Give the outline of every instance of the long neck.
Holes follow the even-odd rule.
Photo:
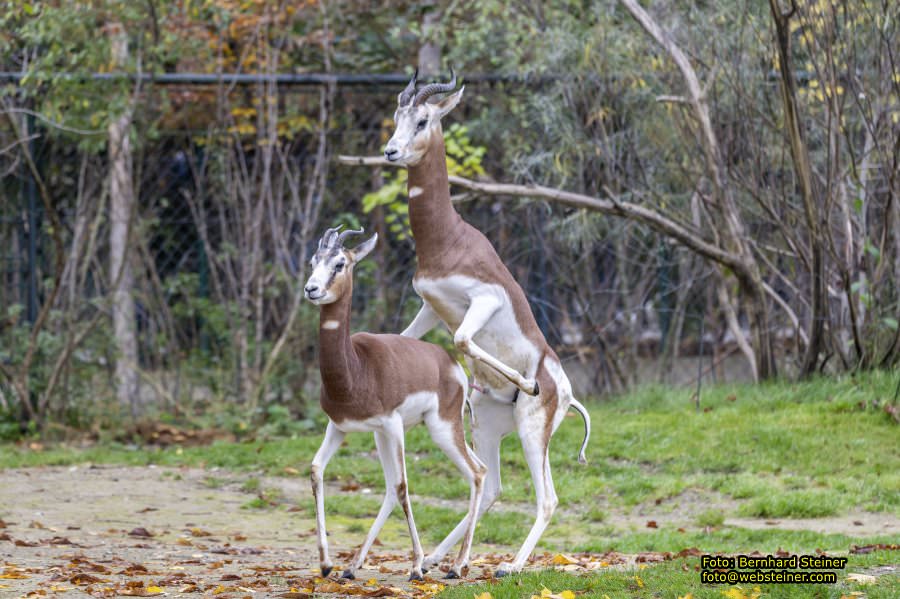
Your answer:
[[[348,395],[352,390],[354,379],[353,372],[357,369],[358,358],[350,340],[350,312],[352,296],[352,283],[337,301],[321,306],[319,336],[319,365],[323,384],[331,399],[337,400]]]
[[[442,252],[456,238],[452,231],[462,223],[462,219],[452,206],[450,194],[444,142],[442,135],[432,135],[432,141],[422,160],[416,166],[410,166],[408,170],[409,208],[410,223],[416,244],[416,253],[420,258]]]

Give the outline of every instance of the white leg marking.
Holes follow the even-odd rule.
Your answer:
[[[521,374],[486,352],[473,341],[474,336],[479,332],[502,305],[501,301],[493,296],[481,296],[473,299],[462,321],[454,334],[454,343],[463,353],[492,367],[527,394],[534,396],[538,391],[537,382],[533,379],[526,378]]]
[[[401,334],[403,336],[419,339],[424,335],[435,327],[441,322],[439,317],[429,305],[424,300],[422,306],[412,322]]]
[[[383,470],[385,481],[385,493],[382,505],[370,529],[364,542],[357,552],[349,568],[342,574],[346,577],[350,577],[364,565],[367,554],[391,513],[397,502],[397,486],[399,478],[395,465],[396,460],[392,460],[389,455],[391,443],[384,433],[378,431],[374,433],[376,447]]]
[[[548,451],[544,438],[546,413],[540,409],[531,409],[517,406],[518,431],[525,456],[531,475],[536,497],[536,519],[525,541],[516,556],[512,564],[501,564],[499,569],[505,573],[521,571],[547,526],[558,503],[551,475]]]
[[[474,391],[471,398],[472,407],[475,415],[472,432],[474,452],[487,468],[481,501],[477,512],[476,523],[490,508],[498,497],[501,491],[500,464],[500,443],[503,437],[514,429],[513,405],[498,403],[479,391]],[[429,567],[437,564],[462,537],[467,531],[468,524],[464,518],[447,536],[427,559]]]
[[[324,575],[333,566],[328,553],[328,546],[325,523],[323,474],[326,466],[343,441],[345,434],[335,427],[334,423],[329,421],[322,444],[314,457],[311,468],[311,483],[315,502],[317,542],[321,567]]]
[[[459,525],[464,527],[465,532],[458,556],[451,569],[451,573],[458,577],[462,575],[462,571],[469,563],[471,547],[483,493],[483,483],[486,473],[486,467],[478,457],[469,448],[464,439],[457,436],[457,426],[464,435],[462,416],[458,422],[443,421],[437,414],[433,412],[426,417],[426,424],[434,441],[439,447],[455,464],[470,485],[470,496],[468,512]],[[429,568],[437,564],[429,561],[433,556],[429,556],[424,565]]]

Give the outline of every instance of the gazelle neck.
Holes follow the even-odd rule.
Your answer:
[[[338,400],[349,395],[352,390],[358,359],[350,338],[350,312],[352,300],[352,282],[339,299],[332,303],[321,306],[320,313],[319,342],[319,363],[322,383],[332,400]]]
[[[417,165],[408,167],[409,214],[411,228],[416,244],[416,252],[419,258],[441,252],[457,237],[451,232],[462,223],[462,219],[452,206],[449,187],[444,140],[442,134],[433,136],[430,146],[421,161]]]

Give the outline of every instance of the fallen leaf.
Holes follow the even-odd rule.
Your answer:
[[[474,599],[493,599],[493,598],[490,592],[484,592],[482,593],[474,596]]]
[[[656,529],[658,528],[657,522],[654,520],[651,520],[647,521],[646,526],[647,528]]]
[[[563,554],[559,553],[551,558],[551,563],[557,565],[562,565],[577,564],[578,562],[572,558]]]
[[[283,470],[284,473],[295,476],[300,474],[299,470],[296,469],[292,467],[285,467]]]
[[[195,527],[190,529],[191,535],[195,537],[207,537],[212,536],[212,533],[203,530]]]
[[[693,599],[693,597],[692,593],[688,593],[688,594],[683,596],[679,596],[678,599]]]
[[[149,531],[143,527],[137,527],[133,529],[128,533],[129,536],[138,537],[149,538],[155,536]]]

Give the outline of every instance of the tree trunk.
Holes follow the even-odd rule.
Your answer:
[[[129,234],[134,205],[134,192],[132,170],[132,154],[130,142],[131,115],[130,109],[112,119],[108,127],[108,152],[110,165],[110,277],[112,292],[111,306],[114,334],[117,351],[115,369],[116,395],[120,405],[128,408],[136,418],[143,410],[138,394],[137,353],[137,343],[135,327],[134,276],[131,263]],[[125,66],[128,54],[127,39],[124,28],[120,23],[114,23],[109,26],[111,41],[113,63],[119,67]]]
[[[422,37],[423,41],[419,49],[418,56],[418,67],[420,76],[424,78],[435,76],[439,74],[441,63],[441,57],[440,48],[431,38],[434,27],[440,20],[441,14],[434,0],[430,0],[423,3],[422,10],[423,11],[421,25]]]

